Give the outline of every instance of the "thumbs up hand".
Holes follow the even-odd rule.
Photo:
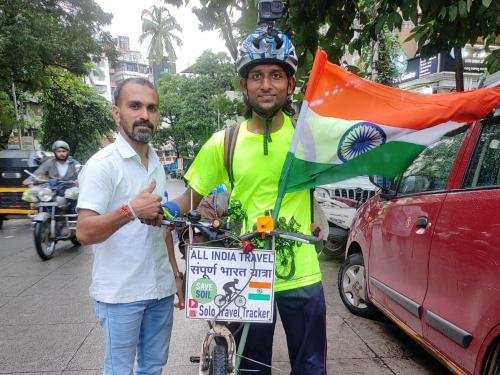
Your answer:
[[[129,204],[136,216],[147,224],[157,226],[161,225],[162,216],[160,213],[160,207],[162,198],[158,195],[153,193],[156,186],[156,180],[153,179],[149,185],[141,192],[135,197],[131,200]]]

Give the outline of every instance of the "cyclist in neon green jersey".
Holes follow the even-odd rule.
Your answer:
[[[247,38],[240,48],[237,66],[246,107],[245,120],[240,125],[237,135],[232,164],[233,184],[230,199],[240,201],[246,210],[248,218],[244,224],[243,232],[250,231],[257,218],[273,208],[277,197],[279,177],[292,140],[294,128],[290,117],[293,113],[290,97],[295,87],[294,75],[297,69],[297,57],[290,39],[280,31],[270,36],[264,28],[257,30]],[[275,301],[285,330],[292,374],[319,375],[326,374],[326,308],[319,264],[314,246],[305,244],[293,248],[295,268],[290,277],[283,278],[277,277],[275,281]],[[190,188],[177,199],[169,203],[174,211],[187,212],[190,207],[192,194],[194,206],[216,186],[229,180],[224,160],[224,143],[225,131],[218,131],[204,144],[185,176]],[[270,366],[272,359],[272,348],[275,323],[269,324],[251,324],[240,368],[256,371],[260,374],[271,374]],[[300,233],[311,234],[311,196],[309,191],[285,194],[279,214],[288,221],[293,218],[298,224]]]

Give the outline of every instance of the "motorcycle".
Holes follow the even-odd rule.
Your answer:
[[[71,241],[74,246],[81,246],[76,237],[76,228],[77,218],[76,207],[78,196],[78,188],[74,182],[55,179],[51,179],[44,181],[29,173],[35,182],[23,195],[24,200],[35,203],[38,211],[32,218],[34,230],[34,242],[37,253],[42,260],[47,260],[53,257],[58,242],[67,240]]]

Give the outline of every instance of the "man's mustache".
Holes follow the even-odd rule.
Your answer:
[[[148,121],[137,120],[133,122],[133,126],[134,128],[140,126],[146,126],[151,130],[153,131],[154,129],[154,127],[152,123]]]

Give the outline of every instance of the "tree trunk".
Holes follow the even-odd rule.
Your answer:
[[[7,149],[10,136],[12,132],[12,130],[10,130],[6,131],[0,132],[0,150]]]
[[[454,47],[455,63],[455,71],[456,87],[456,91],[459,92],[463,92],[464,90],[464,64],[461,49],[460,47]]]

